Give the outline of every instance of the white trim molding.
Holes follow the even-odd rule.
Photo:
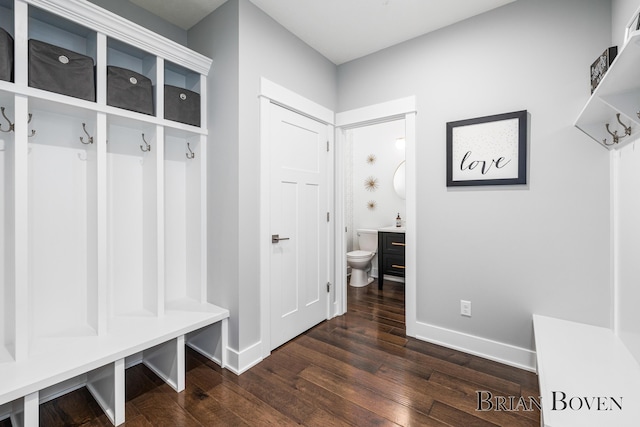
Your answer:
[[[272,102],[280,106],[329,125],[335,125],[335,115],[333,111],[271,81],[265,78],[261,78],[260,85],[260,96],[268,99]]]
[[[415,95],[350,110],[336,114],[337,143],[336,152],[336,164],[339,170],[345,167],[344,162],[344,151],[341,145],[345,144],[345,130],[396,120],[405,120],[405,134],[406,182],[407,190],[405,202],[406,206],[406,234],[407,244],[405,254],[406,269],[405,284],[405,292],[406,308],[405,313],[406,335],[414,337],[416,328],[416,317],[417,255],[417,235],[416,170],[416,119],[417,109]],[[346,246],[344,207],[344,173],[336,173],[335,191],[336,197],[336,244],[336,280],[338,314],[343,314],[347,311],[346,256]]]
[[[416,105],[416,96],[407,97],[368,106],[347,111],[336,114],[336,127],[348,128],[351,127],[358,127],[382,121],[388,121],[395,118],[401,119],[408,114],[417,112]]]
[[[425,341],[470,354],[511,366],[529,371],[536,372],[536,355],[535,351],[468,334],[429,324],[420,322],[416,322],[416,338]]]
[[[239,375],[243,373],[259,363],[263,360],[262,351],[263,343],[260,341],[241,351],[240,351],[227,347],[227,358],[228,364],[224,367],[237,375]]]
[[[185,55],[185,46],[181,45],[174,41],[161,36],[143,27],[89,2],[84,0],[25,0],[27,3],[52,12],[70,21],[78,23],[97,32],[139,48],[147,52],[161,57],[169,61],[195,71],[200,74],[207,75],[212,63],[211,59],[192,51]]]

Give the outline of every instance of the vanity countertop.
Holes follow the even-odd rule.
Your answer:
[[[383,227],[378,229],[379,232],[390,232],[405,233],[405,227],[387,226],[389,227]]]

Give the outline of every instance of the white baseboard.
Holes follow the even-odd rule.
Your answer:
[[[420,322],[416,322],[415,328],[416,334],[415,338],[425,341],[481,357],[515,367],[529,371],[536,372],[536,356],[535,351],[456,331]]]
[[[262,353],[262,344],[260,341],[241,351],[238,351],[227,347],[227,355],[228,365],[225,367],[237,375],[241,374],[259,363],[263,360]]]

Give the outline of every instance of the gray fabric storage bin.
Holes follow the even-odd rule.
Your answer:
[[[169,85],[165,85],[164,89],[165,113],[165,119],[179,122],[199,127],[201,122],[200,115],[200,94],[181,88]]]
[[[14,40],[8,32],[1,28],[0,29],[0,80],[13,81],[14,46]]]
[[[40,41],[31,39],[29,43],[29,86],[86,100],[95,101],[95,73],[94,62],[92,58],[63,48]]]
[[[107,66],[107,103],[108,105],[150,115],[154,115],[153,90],[153,86],[151,80],[145,76],[133,71],[124,68],[113,66]]]

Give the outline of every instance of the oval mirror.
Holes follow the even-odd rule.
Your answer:
[[[397,194],[401,199],[405,199],[406,195],[405,184],[405,161],[403,161],[397,168],[394,174],[393,183],[394,189]]]

